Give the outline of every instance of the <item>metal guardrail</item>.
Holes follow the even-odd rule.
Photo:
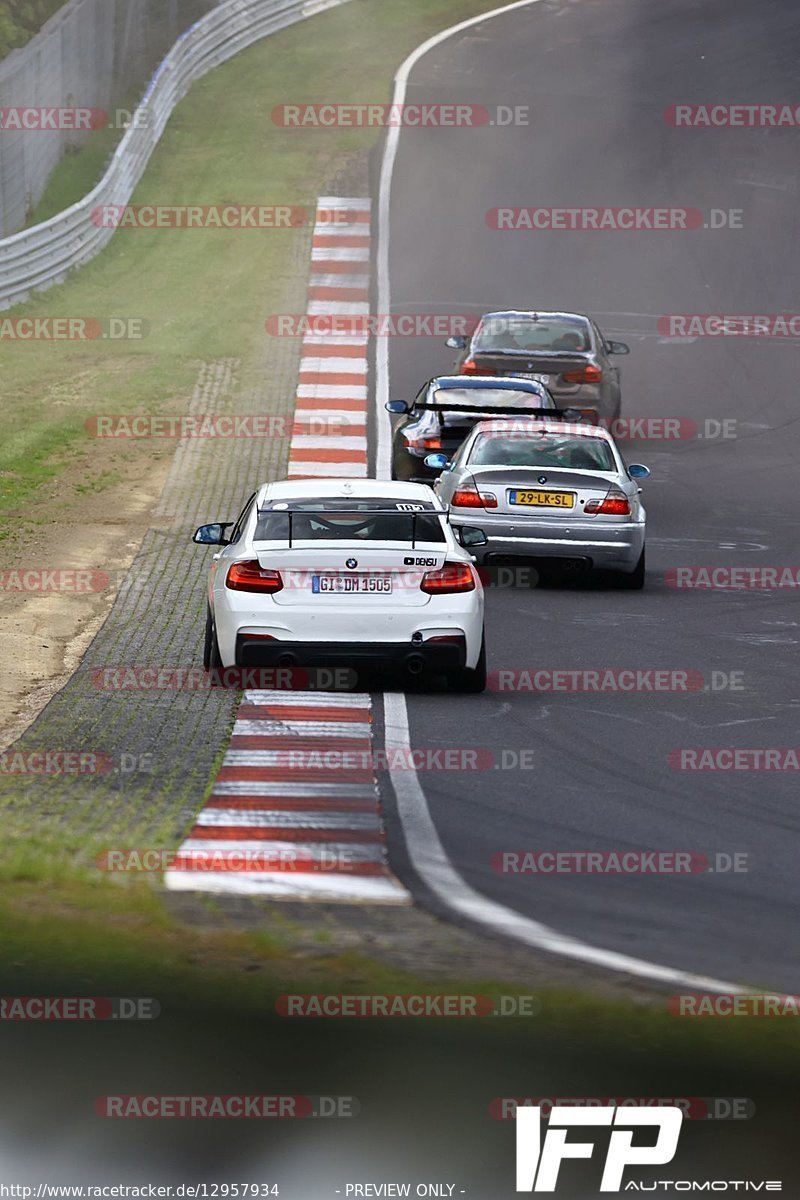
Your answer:
[[[127,205],[175,107],[198,78],[262,38],[307,17],[344,3],[348,0],[226,0],[184,33],[158,67],[138,107],[147,112],[147,124],[137,125],[135,119],[120,142],[102,179],[84,198],[47,221],[0,240],[0,310],[26,300],[32,293],[63,282],[69,272],[94,257],[112,237],[116,229],[92,221],[93,210],[105,205]]]

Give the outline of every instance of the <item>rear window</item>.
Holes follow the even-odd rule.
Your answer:
[[[290,531],[292,541],[334,540],[366,542],[444,542],[446,538],[441,523],[442,517],[431,502],[422,500],[400,501],[395,498],[370,498],[355,500],[341,500],[337,499],[292,501],[288,506],[280,502],[259,512],[254,537],[256,541],[289,541]]]
[[[558,316],[536,320],[526,317],[506,317],[490,318],[481,325],[475,335],[473,346],[474,351],[513,351],[566,353],[573,352],[588,352],[592,349],[588,322],[582,319]]]
[[[473,445],[469,458],[470,465],[568,468],[582,470],[598,470],[612,472],[618,469],[609,445],[603,439],[547,433],[534,434],[524,436],[518,434],[508,437],[489,435],[479,435]]]

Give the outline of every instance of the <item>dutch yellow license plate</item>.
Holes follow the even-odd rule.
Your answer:
[[[574,508],[575,498],[573,493],[549,491],[521,490],[510,490],[509,495],[509,500],[512,505],[521,505],[554,508]]]

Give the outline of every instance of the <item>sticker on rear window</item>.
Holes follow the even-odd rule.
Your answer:
[[[405,502],[398,502],[394,505],[398,511],[418,512],[425,511],[425,506],[421,504]]]

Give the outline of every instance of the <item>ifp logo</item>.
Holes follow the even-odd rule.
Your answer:
[[[610,1106],[583,1108],[568,1106],[552,1106],[547,1132],[542,1143],[540,1107],[518,1107],[516,1114],[516,1192],[554,1192],[560,1166],[563,1159],[587,1159],[592,1157],[594,1146],[591,1142],[566,1142],[568,1129],[577,1126],[613,1126],[600,1187],[600,1192],[617,1192],[621,1190],[623,1172],[626,1166],[655,1166],[671,1162],[676,1153],[683,1114],[678,1106],[667,1106],[651,1109]],[[633,1146],[634,1130],[645,1126],[657,1126],[658,1134],[654,1145]]]

